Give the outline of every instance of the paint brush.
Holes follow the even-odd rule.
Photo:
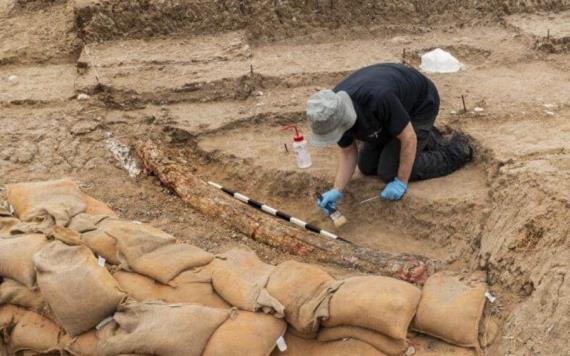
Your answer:
[[[348,221],[340,212],[341,211],[339,211],[335,209],[331,209],[329,215],[328,215],[331,219],[336,228],[340,228],[345,225]],[[317,198],[319,201],[323,199],[322,195],[319,193],[317,193]]]

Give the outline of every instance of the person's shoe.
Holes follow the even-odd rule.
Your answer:
[[[438,151],[440,150],[449,143],[448,140],[445,139],[440,130],[435,127],[433,127],[430,133],[430,136],[427,144],[425,149],[429,151]]]
[[[456,133],[450,138],[445,140],[439,147],[439,149],[434,149],[435,147],[419,153],[414,164],[412,179],[417,180],[430,179],[447,175],[461,168],[473,159],[473,150],[466,136],[460,133]]]
[[[454,162],[460,166],[462,166],[469,162],[473,161],[473,149],[470,144],[467,136],[461,133],[455,133],[451,138],[446,148],[449,154],[452,158]]]

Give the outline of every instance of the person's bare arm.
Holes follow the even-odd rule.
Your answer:
[[[398,172],[398,179],[399,179],[406,184],[408,184],[411,174],[413,166],[415,161],[417,148],[417,137],[415,132],[411,123],[408,124],[401,133],[397,137],[400,141],[401,145],[400,154],[400,160]]]
[[[358,151],[357,145],[355,141],[353,144],[345,148],[341,148],[339,155],[339,160],[334,186],[334,188],[340,192],[343,191],[350,180],[355,171],[357,165]]]

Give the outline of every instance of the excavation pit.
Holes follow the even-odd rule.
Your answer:
[[[0,3],[0,107],[0,178],[0,201],[6,184],[71,177],[84,192],[107,203],[124,220],[148,223],[214,254],[248,245],[264,263],[276,266],[288,260],[315,263],[339,280],[363,274],[386,274],[412,281],[420,261],[434,270],[457,273],[466,278],[474,272],[483,275],[490,295],[482,323],[489,326],[497,319],[499,335],[485,351],[490,355],[561,354],[568,346],[569,313],[568,240],[570,163],[568,150],[570,91],[567,39],[568,3],[560,0],[535,1],[421,2],[386,1],[383,7],[371,2],[306,1],[99,1],[31,0]],[[475,162],[447,177],[412,184],[406,198],[398,203],[375,201],[360,206],[358,202],[376,195],[383,185],[377,178],[356,175],[339,207],[350,222],[338,231],[316,207],[314,194],[330,188],[336,163],[335,150],[313,150],[313,167],[300,171],[282,144],[291,144],[291,134],[280,131],[284,125],[296,123],[308,137],[304,114],[307,97],[318,90],[332,87],[357,68],[381,62],[419,64],[419,54],[435,47],[448,50],[467,66],[458,73],[428,75],[440,92],[442,103],[437,125],[445,132],[460,131],[469,136],[475,147]],[[207,180],[212,180],[353,240],[356,248],[277,222],[270,216],[259,217],[245,204],[203,188]],[[135,148],[152,141],[164,154],[164,160],[132,179],[106,148],[108,132],[120,142]],[[409,336],[418,355],[466,355],[474,352],[411,332]],[[193,189],[174,189],[178,183],[196,179]],[[222,202],[232,208],[226,211],[240,214],[224,215],[217,207]],[[170,286],[159,290],[172,298]],[[313,347],[288,336],[292,343]],[[88,100],[77,100],[79,94],[89,94]],[[179,181],[166,179],[174,172]],[[482,347],[491,341],[482,336]],[[92,332],[86,340],[97,340]]]

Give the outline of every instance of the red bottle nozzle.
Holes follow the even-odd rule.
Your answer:
[[[283,128],[283,130],[294,129],[295,131],[295,135],[293,138],[295,142],[300,142],[304,140],[304,138],[303,136],[299,134],[299,131],[296,125],[292,124],[294,125],[289,125]]]

